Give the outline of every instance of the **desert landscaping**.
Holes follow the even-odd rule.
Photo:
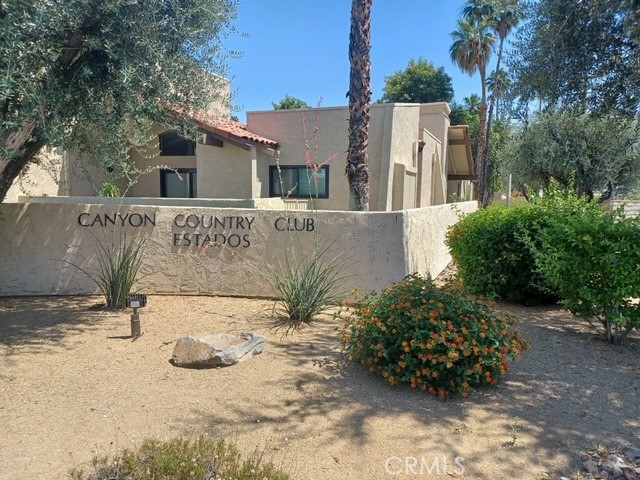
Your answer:
[[[625,447],[640,447],[640,413],[637,401],[640,384],[640,339],[634,333],[621,348],[597,338],[587,324],[557,307],[522,307],[499,303],[498,310],[514,312],[520,319],[519,329],[532,346],[496,388],[480,388],[469,397],[443,401],[407,387],[391,387],[360,366],[348,363],[338,340],[339,321],[325,315],[299,331],[289,332],[274,325],[272,301],[241,298],[181,296],[150,296],[148,306],[141,310],[142,335],[132,342],[129,329],[129,311],[109,311],[102,309],[103,297],[94,296],[7,298],[0,299],[0,350],[3,368],[0,374],[0,479],[65,479],[70,468],[82,466],[91,471],[90,458],[139,445],[142,439],[205,436],[235,441],[243,453],[261,452],[296,479],[468,478],[473,479],[540,479],[568,477],[580,471],[580,456],[601,446],[622,452]],[[253,331],[268,337],[264,353],[232,367],[213,369],[184,369],[170,364],[173,347],[182,335],[212,332],[233,333]]]

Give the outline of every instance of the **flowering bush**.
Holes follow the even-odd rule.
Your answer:
[[[383,377],[392,385],[407,384],[445,399],[460,394],[466,398],[475,387],[484,384],[496,385],[499,377],[509,371],[508,358],[514,359],[527,349],[528,343],[521,339],[513,327],[516,322],[514,317],[507,315],[500,317],[493,312],[492,305],[480,299],[473,300],[466,296],[459,287],[452,285],[438,289],[431,280],[414,274],[378,294],[372,293],[347,304],[338,315],[345,320],[346,325],[341,334],[342,340],[350,360],[367,366],[372,373]]]

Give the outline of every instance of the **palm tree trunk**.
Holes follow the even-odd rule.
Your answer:
[[[500,40],[496,66],[494,77],[494,89],[488,112],[486,124],[486,139],[481,154],[481,162],[486,170],[485,186],[486,184],[485,193],[482,199],[481,207],[483,208],[487,206],[489,202],[489,194],[490,150],[493,111],[496,105],[499,94],[499,75],[504,42],[504,38],[501,37]]]
[[[486,73],[486,68],[483,64],[479,69],[481,80],[482,93],[480,111],[479,140],[477,152],[477,163],[476,168],[478,179],[478,201],[483,209],[488,203],[488,172],[486,163],[483,154],[487,138],[487,96]]]
[[[349,100],[349,141],[345,171],[350,187],[349,209],[359,211],[369,211],[368,136],[371,92],[370,79],[370,24],[372,0],[352,0],[350,40],[349,38],[350,79],[348,96]]]

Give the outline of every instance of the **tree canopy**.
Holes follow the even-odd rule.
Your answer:
[[[292,96],[287,95],[277,103],[272,102],[272,105],[275,110],[298,109],[311,108],[307,103],[302,100]]]
[[[411,59],[405,71],[399,71],[390,76],[385,77],[385,85],[383,91],[383,96],[379,101],[385,103],[389,102],[410,103],[451,102],[454,95],[451,77],[446,74],[443,67],[436,67],[426,60],[421,58],[417,60]]]
[[[550,111],[536,116],[532,122],[524,126],[513,136],[505,150],[509,169],[520,186],[527,185],[536,189],[547,188],[553,179],[567,188],[573,181],[578,192],[592,198],[602,193],[605,200],[615,187],[627,186],[634,187],[640,177],[640,151],[638,122],[626,116],[614,114],[596,116],[575,111]]]
[[[540,100],[544,105],[578,108],[583,111],[618,112],[629,114],[638,114],[640,103],[640,74],[639,33],[640,9],[636,0],[585,0],[578,2],[569,2],[562,0],[541,0],[527,3],[527,21],[519,30],[515,44],[517,53],[511,58],[510,65],[516,77],[515,90],[519,92],[523,103]]]
[[[236,0],[74,0],[59,1],[34,0],[0,3],[0,184],[0,201],[13,181],[45,145],[83,150],[96,162],[112,168],[125,166],[129,150],[152,121],[176,128],[183,120],[170,113],[172,106],[179,106],[181,113],[207,109],[216,101],[224,105],[230,100],[221,96],[226,59],[235,53],[225,51],[222,41],[233,29],[231,22],[235,18]]]

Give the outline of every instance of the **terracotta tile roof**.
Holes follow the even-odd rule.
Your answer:
[[[186,116],[193,121],[201,130],[232,141],[243,144],[248,142],[267,146],[273,148],[278,148],[280,144],[276,141],[251,132],[247,128],[244,124],[226,118],[214,116],[203,112],[189,113],[174,110],[177,114]]]

